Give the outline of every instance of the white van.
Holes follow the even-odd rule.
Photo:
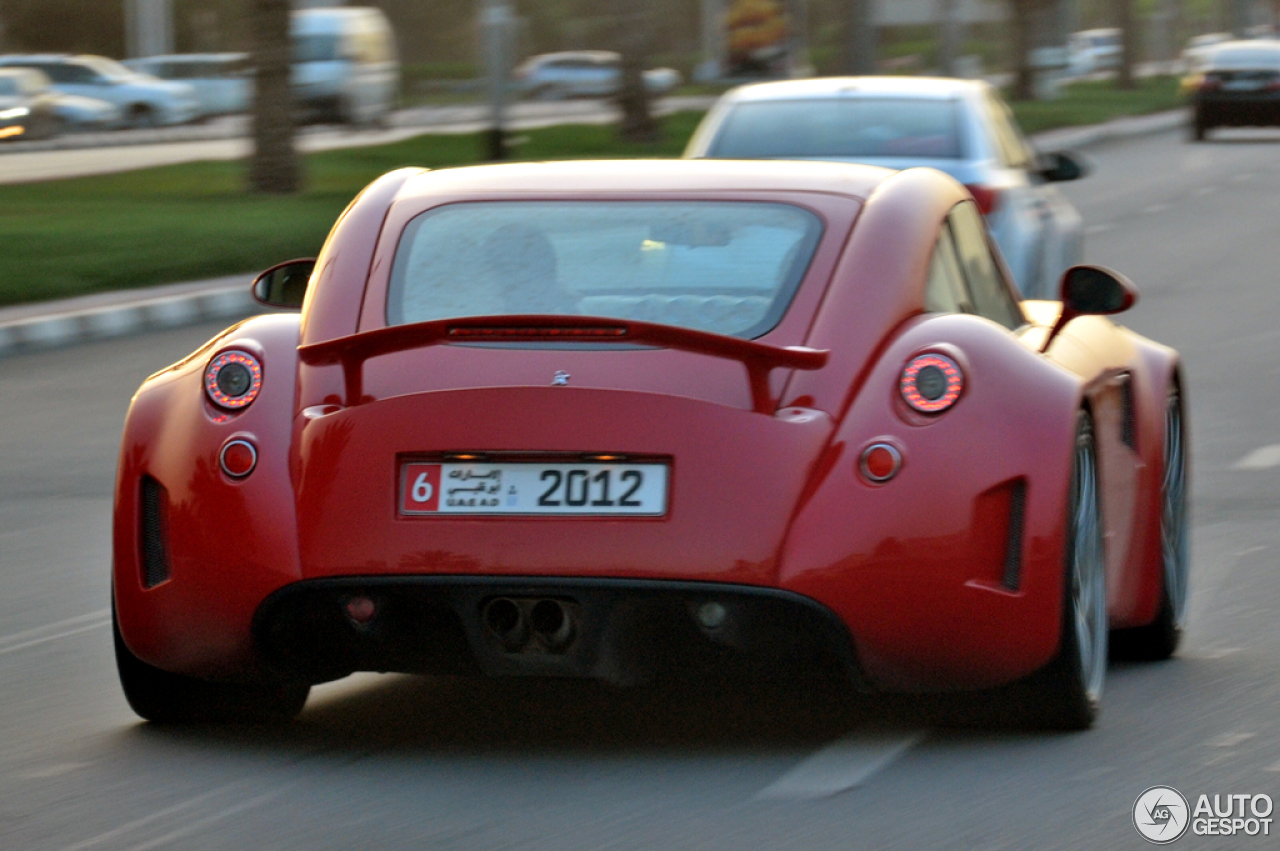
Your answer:
[[[337,7],[299,10],[292,13],[291,30],[293,45],[292,86],[297,99],[308,118],[355,124],[381,124],[393,108],[398,94],[400,71],[394,37],[389,22],[377,8]]]

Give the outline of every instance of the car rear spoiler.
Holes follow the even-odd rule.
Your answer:
[[[814,370],[826,365],[830,351],[797,346],[784,347],[676,326],[613,318],[551,315],[512,315],[445,319],[388,327],[297,347],[302,363],[313,366],[341,364],[344,375],[347,406],[362,403],[363,363],[371,357],[449,343],[494,342],[528,343],[533,342],[618,343],[667,348],[740,361],[747,369],[754,411],[771,414],[776,405],[769,388],[768,376],[774,368]]]

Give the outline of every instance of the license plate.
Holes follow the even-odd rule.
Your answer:
[[[489,515],[658,516],[666,514],[669,471],[667,464],[609,463],[443,463],[404,462],[400,472],[399,512],[403,515],[435,515],[444,514]]]

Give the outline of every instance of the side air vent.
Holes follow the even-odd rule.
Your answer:
[[[170,575],[170,564],[168,538],[168,495],[164,487],[152,477],[145,475],[140,480],[140,546],[144,587],[151,588],[167,580]]]
[[[1025,518],[1026,486],[1025,480],[1019,479],[1011,486],[1010,495],[1008,530],[1005,552],[1004,567],[1002,582],[1005,587],[1011,590],[1017,590],[1020,586]]]
[[[1123,443],[1131,449],[1136,451],[1136,425],[1135,398],[1133,387],[1132,376],[1126,376],[1121,386],[1121,401],[1122,407],[1121,438]]]

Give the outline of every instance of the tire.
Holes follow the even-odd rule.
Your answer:
[[[566,91],[562,87],[555,84],[545,84],[538,87],[533,90],[531,96],[534,100],[541,101],[558,101],[565,100],[568,96]]]
[[[1108,658],[1108,640],[1103,526],[1098,487],[1096,448],[1092,423],[1086,412],[1078,414],[1064,553],[1062,626],[1059,653],[1050,664],[1026,681],[1026,701],[1022,707],[1025,718],[1038,727],[1066,730],[1083,730],[1092,726],[1098,714]]]
[[[309,685],[282,681],[256,684],[229,684],[210,682],[171,673],[154,667],[135,656],[123,642],[113,607],[113,634],[118,673],[126,699],[136,714],[150,722],[164,724],[203,723],[277,723],[289,720],[301,711],[309,693]]]
[[[1146,626],[1116,631],[1112,637],[1113,658],[1135,661],[1157,661],[1169,658],[1177,650],[1182,637],[1188,593],[1189,554],[1188,535],[1187,486],[1188,473],[1184,406],[1177,385],[1169,390],[1166,404],[1161,497],[1161,579],[1160,606],[1154,621]]]
[[[1205,141],[1208,132],[1212,127],[1205,122],[1201,116],[1197,113],[1193,117],[1190,129],[1190,134],[1192,141],[1199,142]]]
[[[148,105],[144,104],[135,104],[128,108],[127,114],[128,126],[132,128],[148,128],[157,126],[158,121],[158,117],[154,109]]]

